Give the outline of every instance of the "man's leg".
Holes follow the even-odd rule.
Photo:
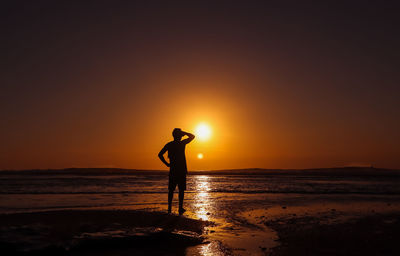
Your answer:
[[[186,189],[186,175],[183,175],[180,180],[178,185],[179,189],[179,215],[181,215],[186,211],[183,207],[184,196],[184,192]]]
[[[174,191],[175,190],[169,189],[168,196],[168,213],[171,213],[172,205],[172,203]]]
[[[184,194],[184,190],[183,189],[179,189],[179,214],[181,215],[186,211],[183,207]]]
[[[177,185],[176,182],[172,176],[170,174],[169,178],[168,191],[168,213],[171,213],[172,208],[172,204],[173,196],[176,186]]]

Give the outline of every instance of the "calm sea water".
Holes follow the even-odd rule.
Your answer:
[[[133,171],[129,173],[109,170],[105,173],[101,171],[81,172],[76,169],[73,173],[60,171],[34,172],[0,172],[0,212],[17,212],[64,208],[112,207],[118,208],[155,209],[164,207],[167,190],[168,176],[166,172],[137,172]],[[250,170],[214,172],[198,172],[188,176],[186,197],[188,204],[195,201],[224,201],[234,200],[240,198],[247,198],[252,200],[269,197],[275,194],[292,195],[350,194],[371,195],[400,195],[400,175],[397,171],[352,169],[341,170],[317,171],[276,171]]]

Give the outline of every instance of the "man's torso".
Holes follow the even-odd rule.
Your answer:
[[[185,175],[187,172],[187,168],[185,154],[185,148],[186,144],[185,144],[180,141],[172,141],[167,144],[168,153],[168,157],[170,160],[170,175]]]

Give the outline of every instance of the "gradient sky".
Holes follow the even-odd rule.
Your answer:
[[[192,133],[199,122],[207,122],[214,131],[208,142],[195,141],[186,148],[189,170],[256,167],[265,168],[303,168],[357,165],[373,165],[379,167],[400,168],[400,80],[399,76],[400,58],[399,7],[392,1],[312,1],[184,1],[180,2],[162,1],[115,1],[108,1],[9,1],[1,6],[0,137],[0,169],[91,167],[112,167],[150,169],[166,169],[158,159],[157,154],[164,144],[172,139],[171,131],[176,126]],[[205,154],[202,160],[195,158],[198,153]]]

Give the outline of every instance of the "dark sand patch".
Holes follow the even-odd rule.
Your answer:
[[[377,214],[355,218],[338,223],[325,221],[330,216],[289,216],[267,221],[264,224],[278,232],[280,245],[272,249],[270,255],[276,256],[297,255],[396,255],[400,255],[400,247],[398,242],[400,237],[400,213],[388,213],[386,214]]]
[[[213,223],[157,212],[132,211],[84,210],[65,210],[63,211],[55,211],[28,213],[2,214],[0,220],[0,250],[7,255],[98,255],[109,255],[117,253],[117,255],[184,255],[187,247],[204,243],[203,232],[204,227]]]

